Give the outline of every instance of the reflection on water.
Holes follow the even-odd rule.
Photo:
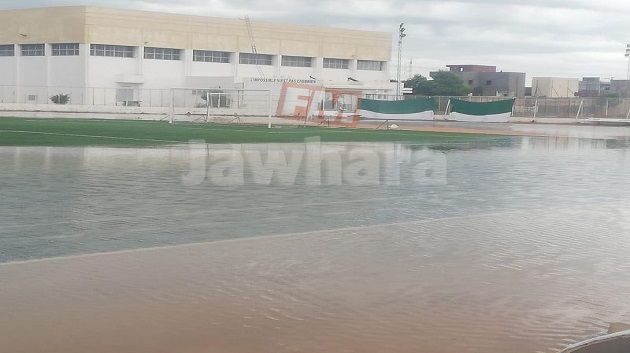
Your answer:
[[[0,159],[0,287],[0,345],[12,352],[313,352],[554,352],[577,340],[605,331],[609,322],[630,322],[630,307],[625,299],[630,282],[624,279],[630,268],[629,152],[622,140],[525,137],[519,138],[490,138],[486,141],[449,145],[329,144],[322,147],[321,183],[309,183],[308,158],[291,170],[292,161],[309,147],[303,144],[230,146],[230,151],[238,150],[243,162],[222,164],[221,178],[244,165],[242,184],[218,185],[212,177],[215,156],[227,146],[178,146],[156,149],[0,148]],[[250,156],[262,151],[261,161],[271,166],[273,152],[281,157],[267,186],[252,175]],[[183,178],[201,165],[203,181],[187,186]],[[293,183],[283,182],[293,169],[297,171]],[[356,185],[356,178],[379,181]]]

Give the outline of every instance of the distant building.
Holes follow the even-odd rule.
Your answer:
[[[563,97],[574,97],[578,94],[579,88],[579,80],[576,78],[543,77],[542,77],[534,77],[532,80],[532,96],[541,97],[548,97],[552,98]]]
[[[478,65],[447,65],[447,66],[451,72],[478,72],[476,73],[485,72],[496,72],[496,66]]]
[[[621,97],[630,97],[630,80],[611,80],[610,85],[610,90],[607,92],[611,94],[616,94],[620,96]]]
[[[471,87],[475,96],[498,96],[521,97],[525,95],[525,73],[513,72],[497,72],[496,66],[476,65],[447,65],[449,71],[455,74],[462,79],[465,83]]]
[[[583,97],[596,97],[600,95],[602,87],[601,80],[599,77],[584,77],[579,83],[579,87],[578,96]]]

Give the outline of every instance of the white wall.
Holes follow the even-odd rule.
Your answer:
[[[84,87],[86,75],[85,68],[85,62],[86,58],[89,54],[89,47],[81,43],[80,47],[79,56],[48,56],[48,86]]]
[[[321,80],[326,84],[336,83],[340,83],[344,84],[348,82],[348,77],[352,77],[353,71],[348,69],[333,69],[323,68],[321,71]],[[320,79],[320,77],[317,78]]]
[[[244,65],[238,64],[238,76],[236,79],[237,82],[241,82],[247,78],[257,78],[261,76],[258,67],[262,71],[263,75],[268,78],[275,77],[277,76],[278,68],[274,65],[270,66],[258,65]]]
[[[116,87],[121,80],[125,80],[125,77],[131,77],[139,75],[140,71],[140,66],[137,58],[128,58],[108,57],[90,56],[88,62],[88,77],[86,85],[90,87]]]
[[[12,57],[0,57],[0,85],[16,85],[16,56]]]
[[[231,63],[209,63],[192,61],[192,50],[184,50],[180,61],[163,60],[144,59],[144,47],[136,48],[136,57],[130,58],[90,56],[89,44],[80,44],[80,56],[51,56],[51,46],[46,44],[46,57],[23,57],[19,55],[20,48],[16,45],[16,57],[0,57],[0,85],[20,87],[0,90],[0,101],[8,102],[15,101],[29,103],[27,97],[37,96],[36,104],[49,103],[50,96],[63,93],[70,94],[72,104],[80,104],[109,105],[116,104],[117,91],[122,88],[135,88],[133,100],[139,100],[143,106],[148,105],[164,104],[164,93],[154,91],[175,88],[197,88],[218,86],[234,88],[251,78],[259,78],[261,69],[266,78],[309,80],[313,77],[322,85],[329,87],[360,89],[391,89],[387,70],[379,71],[356,70],[356,60],[351,60],[349,69],[324,69],[322,57],[313,57],[313,67],[306,68],[281,66],[281,55],[274,55],[273,66],[242,65],[238,63],[239,53],[232,53]],[[352,77],[360,82],[350,82],[347,77]]]
[[[48,76],[47,63],[48,65],[48,57],[32,57],[20,56],[18,59],[18,72],[19,80],[18,84],[22,86],[47,86]]]
[[[379,83],[384,85],[388,85],[390,80],[389,75],[387,71],[377,71],[361,70],[357,70],[354,74],[354,78],[362,82],[370,82]]]
[[[158,89],[184,87],[185,78],[185,64],[183,60],[162,60],[144,59],[142,66],[144,81],[143,88],[150,89]]]
[[[317,78],[316,72],[313,67],[291,67],[281,66],[279,69],[279,75],[281,78],[294,79],[298,79],[309,80],[311,76]]]
[[[235,73],[234,63],[218,63],[196,62],[192,62],[190,76],[220,77],[233,77]]]

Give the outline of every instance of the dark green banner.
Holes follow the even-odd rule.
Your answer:
[[[384,114],[411,114],[429,111],[433,111],[436,106],[435,102],[433,98],[421,98],[417,99],[413,99],[394,101],[360,99],[359,104],[359,110],[369,111]]]
[[[491,102],[470,102],[452,98],[451,100],[451,111],[463,114],[479,116],[492,115],[498,114],[511,113],[515,99],[502,100]]]

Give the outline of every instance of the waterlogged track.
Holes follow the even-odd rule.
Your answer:
[[[136,352],[140,353],[181,352],[421,352],[554,352],[571,343],[606,331],[609,322],[630,322],[629,287],[630,188],[628,174],[630,163],[627,147],[619,141],[555,138],[503,138],[500,142],[489,136],[488,140],[395,145],[385,144],[333,144],[348,153],[367,146],[370,151],[394,151],[399,156],[422,150],[421,173],[395,173],[394,164],[380,163],[381,183],[357,186],[345,177],[339,185],[324,178],[321,186],[305,186],[301,168],[295,183],[216,185],[209,162],[206,178],[198,184],[186,185],[182,178],[190,173],[191,158],[189,146],[142,149],[14,147],[0,148],[0,333],[0,347],[9,352]],[[282,148],[304,152],[305,144],[289,144]],[[203,147],[209,157],[219,146]],[[385,177],[399,176],[399,183],[388,183]]]
[[[5,265],[0,267],[0,277],[3,281],[0,302],[13,304],[3,307],[0,344],[11,352],[198,352],[217,351],[240,352],[417,352],[419,347],[430,352],[553,352],[578,339],[605,331],[609,322],[630,321],[630,310],[626,298],[630,285],[624,278],[630,268],[630,244],[618,240],[630,234],[626,203],[596,209],[558,208],[524,212],[520,211],[283,236],[173,247]]]

